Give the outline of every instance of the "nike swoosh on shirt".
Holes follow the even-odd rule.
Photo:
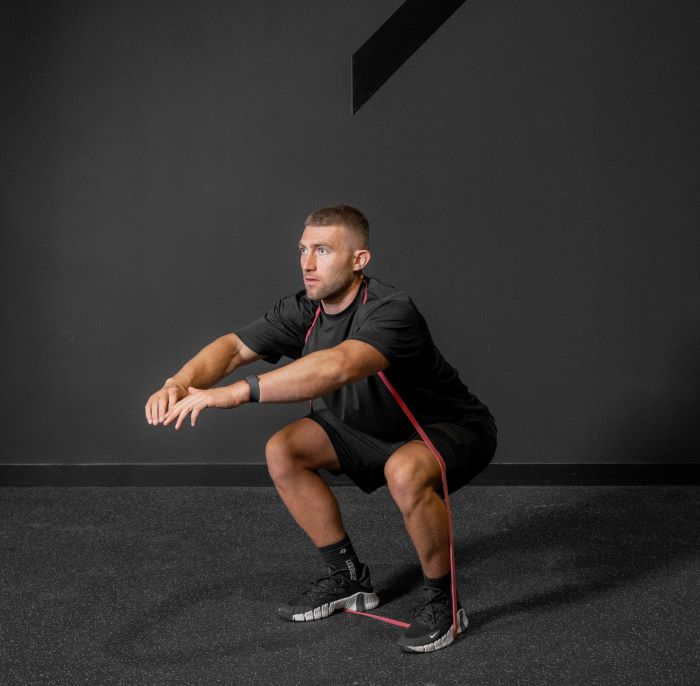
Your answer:
[[[431,639],[436,637],[439,633],[439,631],[437,631],[429,635]]]

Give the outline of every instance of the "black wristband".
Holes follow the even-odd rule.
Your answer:
[[[246,377],[245,381],[248,383],[250,390],[250,402],[254,402],[258,403],[260,400],[260,392],[259,379],[255,374],[250,376]]]

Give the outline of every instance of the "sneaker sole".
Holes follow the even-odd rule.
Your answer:
[[[414,652],[421,653],[432,652],[446,647],[453,643],[455,639],[452,630],[454,625],[451,625],[450,629],[441,637],[430,643],[423,645],[417,645],[413,646],[409,645],[399,644],[402,651],[407,652]],[[458,629],[457,634],[463,633],[468,628],[468,619],[464,609],[460,609],[457,614]]]
[[[370,610],[376,608],[379,604],[379,598],[376,593],[359,592],[354,595],[327,603],[307,611],[293,613],[294,608],[291,608],[292,612],[291,617],[282,612],[282,617],[294,621],[311,621],[325,618],[339,610],[348,609],[358,611]]]

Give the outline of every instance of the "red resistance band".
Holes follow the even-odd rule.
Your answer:
[[[457,611],[456,571],[453,537],[453,525],[452,512],[448,494],[447,473],[444,459],[399,394],[383,372],[379,371],[378,375],[388,390],[436,459],[439,465],[441,473],[444,502],[447,514],[450,556],[451,596],[452,604],[452,633],[456,640],[458,630]],[[409,628],[409,624],[377,615],[350,610],[344,611],[370,617],[396,625]],[[305,337],[306,343],[321,313],[321,305],[319,305],[312,323]],[[367,302],[367,284],[364,280],[365,288],[362,304]],[[310,406],[313,410],[313,400]]]

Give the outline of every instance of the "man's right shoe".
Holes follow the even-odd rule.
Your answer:
[[[358,569],[359,577],[354,580],[346,573],[328,568],[328,576],[320,577],[312,581],[304,592],[294,598],[288,603],[281,605],[278,610],[278,615],[285,620],[294,621],[307,621],[321,619],[327,617],[336,611],[346,609],[361,611],[373,609],[379,605],[379,599],[373,588],[370,578],[368,567],[362,563]]]

